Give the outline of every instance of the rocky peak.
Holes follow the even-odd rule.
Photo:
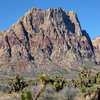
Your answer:
[[[73,24],[74,22],[75,26],[75,33],[77,33],[79,37],[82,36],[81,28],[80,24],[78,20],[77,14],[73,11],[71,11],[69,12],[70,18]]]
[[[100,44],[99,46],[100,42],[100,36],[96,38],[97,39],[92,40],[92,42],[94,46],[99,48],[100,50]]]
[[[15,71],[22,72],[31,71],[31,69],[34,70],[32,66],[39,66],[40,69],[41,65],[43,68],[43,66],[47,68],[46,66],[50,67],[52,70],[53,66],[59,66],[59,71],[61,67],[62,68],[66,69],[66,72],[69,69],[80,68],[81,66],[82,65],[88,63],[86,62],[90,62],[94,64],[96,62],[92,44],[88,34],[84,31],[81,30],[80,24],[78,20],[77,14],[73,11],[67,12],[69,11],[62,10],[61,8],[51,9],[44,11],[38,8],[32,8],[21,17],[17,22],[18,23],[13,24],[8,31],[2,32],[0,32],[4,34],[0,35],[0,58],[2,58],[0,62],[2,66],[7,66]],[[5,70],[5,68],[1,67]],[[50,73],[50,69],[49,72],[47,73]]]

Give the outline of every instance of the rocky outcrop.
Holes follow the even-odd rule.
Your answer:
[[[92,40],[92,41],[94,48],[95,53],[98,64],[100,64],[100,37],[95,38],[97,39]]]
[[[77,14],[73,11],[68,12],[60,8],[52,9],[48,9],[47,11],[43,11],[40,9],[36,8],[32,8],[14,24],[12,25],[8,31],[1,31],[0,34],[0,59],[1,57],[0,64],[0,70],[6,73],[21,72],[30,72],[32,71],[37,74],[37,70],[47,72],[51,74],[52,73],[53,75],[53,71],[57,72],[59,69],[59,73],[63,72],[66,73],[70,72],[70,70],[79,70],[83,64],[89,64],[93,66],[96,62],[95,58],[94,51],[91,41],[88,34],[84,31],[81,30],[80,24],[78,20]]]

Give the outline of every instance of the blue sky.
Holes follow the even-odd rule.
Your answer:
[[[3,30],[8,30],[12,24],[14,24],[19,18],[25,14],[25,12],[27,12],[30,8],[35,7],[39,8],[43,10],[47,10],[49,8],[56,8],[61,7],[61,8],[66,10],[68,11],[72,11],[72,10],[76,12],[78,16],[78,18],[81,24],[82,29],[85,29],[89,34],[91,38],[91,39],[95,39],[98,36],[100,36],[100,0],[0,0],[0,31]]]

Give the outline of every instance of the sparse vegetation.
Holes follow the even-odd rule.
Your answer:
[[[91,97],[91,100],[99,100],[100,96],[100,72],[93,74],[91,70],[89,70],[85,65],[83,69],[78,74],[78,79],[76,80],[72,79],[70,80],[64,79],[64,78],[59,76],[55,76],[51,77],[44,73],[39,75],[39,79],[32,80],[26,80],[22,77],[21,77],[17,74],[14,79],[11,79],[9,83],[10,87],[9,93],[16,92],[18,92],[21,100],[53,100],[74,100],[74,98],[80,96],[80,97],[84,96],[84,98],[87,98],[88,95],[90,99]],[[2,90],[2,88],[0,85],[0,89]],[[7,87],[6,85],[7,89],[9,89],[8,85]],[[20,94],[21,92],[21,96]]]

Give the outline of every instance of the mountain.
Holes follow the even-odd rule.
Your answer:
[[[95,53],[98,64],[100,64],[100,36],[95,39],[93,40],[92,41],[94,48]]]
[[[71,77],[70,74],[74,77],[76,72],[81,69],[84,64],[89,65],[87,66],[92,66],[92,68],[97,68],[95,67],[94,67],[97,63],[95,55],[93,46],[90,38],[88,34],[85,30],[82,30],[80,24],[78,20],[77,14],[73,11],[67,12],[69,11],[62,10],[61,8],[51,9],[44,11],[38,8],[32,8],[14,24],[11,26],[9,30],[0,32],[0,73],[6,74],[8,75],[12,75],[15,73],[20,73],[24,75],[25,76],[36,76],[40,73],[43,72],[47,73],[51,75],[62,75],[67,77]]]

